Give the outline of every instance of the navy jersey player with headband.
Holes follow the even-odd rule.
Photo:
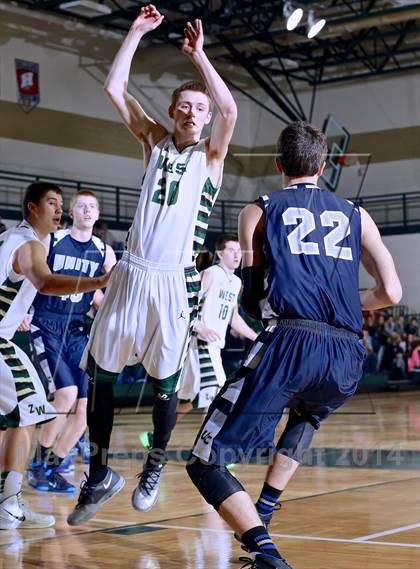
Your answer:
[[[234,530],[246,549],[253,554],[252,567],[286,569],[291,567],[278,551],[267,530],[277,500],[296,470],[322,421],[347,401],[355,392],[361,376],[365,350],[361,342],[362,309],[375,309],[397,303],[401,297],[401,288],[392,258],[382,241],[376,226],[366,211],[346,200],[318,187],[317,182],[325,167],[326,141],[323,133],[307,123],[297,122],[286,127],[279,138],[276,165],[286,179],[285,187],[246,207],[240,214],[239,223],[240,244],[244,253],[242,274],[244,285],[241,304],[250,315],[268,320],[268,327],[260,334],[242,366],[217,395],[197,436],[187,470],[198,490]],[[240,482],[227,470],[225,465],[265,454],[268,447],[274,453],[256,509]],[[374,288],[359,293],[358,286],[360,260],[375,280]],[[276,447],[273,443],[276,428],[286,407],[290,410],[286,426]],[[268,265],[268,279],[263,278]]]
[[[54,398],[54,405],[61,414],[57,419],[42,428],[34,459],[28,474],[29,484],[39,491],[74,492],[74,486],[70,484],[57,472],[63,460],[86,429],[86,412],[88,377],[80,367],[80,361],[88,339],[85,323],[85,319],[95,298],[95,304],[99,303],[103,295],[101,291],[60,296],[37,295],[33,304],[35,311],[31,328],[32,332],[42,339],[44,353],[38,355],[46,360],[55,387]],[[72,197],[70,208],[70,214],[73,220],[73,228],[60,230],[50,235],[47,262],[52,272],[65,275],[96,277],[110,269],[115,262],[115,255],[106,243],[92,234],[94,225],[99,215],[98,201],[94,193],[89,191],[80,191]],[[34,346],[39,346],[39,342],[34,342]],[[73,411],[66,417],[69,410]]]

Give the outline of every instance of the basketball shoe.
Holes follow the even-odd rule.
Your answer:
[[[50,468],[44,464],[37,468],[28,471],[28,484],[36,490],[41,491],[63,493],[71,493],[75,491],[75,486],[68,482],[62,475],[58,473],[56,469]]]
[[[20,508],[17,495],[12,495],[4,499],[0,498],[0,529],[14,529],[20,526],[20,524],[24,521],[25,517],[23,512]]]
[[[24,500],[20,491],[17,495],[18,504],[24,516],[24,520],[20,523],[19,528],[26,529],[34,529],[49,528],[55,524],[55,518],[51,515],[34,512]]]
[[[125,484],[124,478],[108,466],[107,474],[102,482],[95,484],[90,484],[88,478],[81,483],[78,501],[74,509],[69,515],[67,519],[68,524],[72,526],[83,523],[94,517],[99,507],[105,503],[122,490]]]
[[[246,563],[240,567],[242,569],[271,569],[275,568],[280,569],[292,569],[291,565],[282,557],[279,558],[259,553],[255,553],[253,558],[240,557],[239,560]]]
[[[144,431],[139,434],[139,441],[143,447],[147,450],[151,450],[153,447],[153,433],[151,432]]]
[[[132,495],[132,504],[135,509],[142,512],[147,512],[154,506],[157,501],[159,493],[161,475],[164,467],[163,463],[152,467],[148,466],[147,460],[144,469],[138,476],[139,480],[137,488],[134,491]]]

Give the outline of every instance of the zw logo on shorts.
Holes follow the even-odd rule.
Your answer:
[[[204,430],[200,438],[204,443],[204,444],[208,445],[213,436],[209,431],[205,430]]]
[[[33,404],[30,404],[28,405],[29,409],[29,413],[32,414],[37,413],[39,416],[45,414],[45,407],[44,405],[37,407],[35,407],[35,409]]]

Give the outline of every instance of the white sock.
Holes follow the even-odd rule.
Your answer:
[[[4,484],[4,490],[2,496],[3,500],[11,496],[16,494],[21,491],[23,476],[22,474],[16,471],[10,471],[8,474]]]

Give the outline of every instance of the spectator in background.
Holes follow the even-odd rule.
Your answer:
[[[396,324],[392,315],[386,319],[384,327],[385,328],[385,332],[390,336],[392,336],[396,332],[395,328]]]
[[[93,232],[95,236],[99,237],[104,242],[112,247],[114,246],[114,238],[113,234],[109,231],[107,222],[103,219],[99,219],[95,224]]]
[[[420,370],[420,338],[416,338],[412,344],[412,348],[411,353],[407,361],[407,369],[408,373],[412,376],[414,370],[417,368]]]
[[[409,335],[418,336],[419,331],[417,318],[413,317],[412,317],[409,323],[409,324],[406,325],[404,330],[405,334]]]
[[[400,334],[394,334],[384,347],[383,356],[379,365],[381,370],[391,372],[390,378],[396,380],[403,379],[405,370],[405,362],[404,358],[405,350],[405,345]]]
[[[404,315],[400,315],[398,319],[398,322],[395,323],[394,332],[395,333],[404,334],[405,326],[405,319]]]
[[[363,336],[362,341],[367,351],[367,355],[366,359],[364,363],[363,370],[364,373],[375,373],[377,369],[377,355],[374,351],[372,345],[371,338],[370,338],[368,329],[364,327],[363,332]]]

